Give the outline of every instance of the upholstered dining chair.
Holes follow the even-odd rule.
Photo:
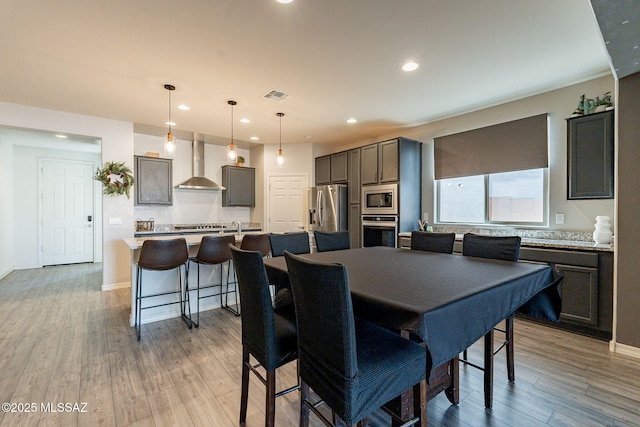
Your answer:
[[[147,240],[143,242],[136,268],[135,299],[135,315],[134,324],[136,328],[137,338],[140,342],[141,332],[142,310],[169,304],[179,303],[182,317],[190,329],[192,328],[191,312],[188,292],[183,295],[181,270],[183,266],[188,282],[188,275],[186,266],[188,259],[188,250],[185,238],[177,238],[166,240]],[[178,289],[174,291],[147,293],[143,292],[143,270],[158,271],[167,271],[177,269]],[[178,300],[167,304],[151,305],[143,306],[143,300],[173,293],[180,295]],[[152,287],[154,283],[149,283],[147,287]],[[186,311],[188,307],[188,315]]]
[[[241,318],[242,340],[242,374],[240,416],[240,424],[244,425],[246,421],[249,386],[249,373],[253,371],[266,386],[265,426],[275,426],[275,398],[298,389],[299,384],[277,393],[276,392],[276,369],[297,359],[297,345],[295,320],[277,312],[272,305],[266,271],[264,267],[262,253],[258,251],[245,251],[229,245],[235,267],[243,306]],[[251,362],[251,355],[259,363],[266,372],[266,379]]]
[[[435,232],[413,231],[411,234],[411,249],[416,250],[452,254],[455,240],[455,233],[441,233]]]
[[[269,236],[269,234],[264,233],[262,234],[247,234],[243,235],[242,240],[240,247],[241,249],[249,251],[260,251],[263,257],[269,256],[271,252],[271,246]]]
[[[288,272],[293,293],[296,313],[301,394],[300,426],[309,426],[309,411],[313,411],[326,425],[333,425],[317,408],[320,402],[311,402],[309,387],[349,426],[354,426],[381,406],[412,387],[414,392],[414,411],[418,420],[426,426],[426,350],[418,344],[388,330],[369,322],[354,318],[347,271],[343,265],[315,262],[285,251]]]
[[[270,234],[269,236],[272,256],[275,257],[282,256],[285,250],[295,254],[299,254],[310,253],[309,236],[307,232],[291,232],[293,233],[275,234]]]
[[[518,261],[521,240],[520,236],[489,236],[466,233],[463,237],[463,255],[468,256],[508,261]],[[467,350],[464,350],[461,362],[479,369],[488,369],[492,372],[486,373],[492,378],[492,374],[493,361],[487,361],[488,357],[493,358],[502,348],[506,348],[506,356],[508,380],[511,382],[515,381],[514,356],[514,340],[513,336],[514,322],[514,315],[512,314],[505,320],[505,329],[495,327],[493,331],[498,331],[505,334],[505,340],[495,349],[492,341],[491,346],[491,350],[490,354],[485,349],[485,366],[481,367],[469,362],[467,355]],[[485,405],[491,408],[491,396],[485,396]],[[489,344],[485,343],[485,347]]]
[[[240,316],[237,292],[237,287],[235,281],[231,275],[231,254],[229,250],[229,244],[235,243],[235,237],[232,235],[205,235],[202,239],[196,256],[189,258],[189,261],[195,263],[197,267],[196,285],[197,297],[197,310],[195,326],[199,327],[200,300],[209,297],[219,296],[222,307],[230,311],[237,316]],[[220,283],[206,284],[202,284],[200,278],[200,265],[220,266]],[[219,287],[219,292],[214,292],[210,294],[201,296],[201,289],[216,288]],[[228,294],[234,292],[235,302],[235,308],[228,304]],[[224,267],[226,265],[226,287],[223,291],[224,275]],[[233,291],[229,290],[230,285],[233,285]],[[191,289],[187,285],[187,293]]]
[[[349,232],[347,231],[326,232],[318,231],[314,231],[316,246],[318,252],[331,251],[337,250],[350,249],[350,245]]]

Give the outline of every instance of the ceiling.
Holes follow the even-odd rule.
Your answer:
[[[297,0],[285,5],[272,0],[173,0],[133,1],[128,0],[43,2],[4,0],[0,20],[0,56],[1,60],[0,101],[132,122],[138,132],[165,133],[169,98],[163,84],[174,84],[172,116],[176,130],[228,138],[231,132],[231,99],[238,101],[234,111],[234,138],[245,142],[257,135],[259,143],[278,143],[280,122],[275,113],[282,112],[282,144],[305,142],[336,145],[372,138],[424,123],[543,92],[610,73],[609,58],[588,0],[546,0],[526,1],[504,0]],[[284,101],[272,101],[262,97],[273,88],[291,95]],[[415,72],[403,72],[400,67],[409,59],[421,65]],[[190,111],[178,111],[177,104],[188,104]],[[353,125],[345,123],[351,116],[359,121]]]

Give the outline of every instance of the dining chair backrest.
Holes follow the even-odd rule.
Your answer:
[[[439,233],[435,232],[413,231],[411,234],[411,249],[416,250],[452,254],[455,240],[455,233]]]
[[[204,264],[220,264],[231,259],[231,253],[229,250],[229,244],[235,244],[235,237],[231,235],[214,236],[208,235],[202,238],[200,244],[195,260]]]
[[[242,305],[242,317],[241,321],[242,337],[242,343],[266,370],[273,370],[282,364],[278,356],[278,343],[276,338],[274,314],[266,271],[263,262],[262,254],[258,251],[245,251],[230,245],[229,249],[235,266]]]
[[[271,247],[269,238],[269,234],[263,233],[265,234],[246,234],[243,236],[240,248],[244,250],[253,251],[260,251],[263,257],[269,255],[271,251]]]
[[[272,257],[282,256],[285,250],[286,250],[294,254],[299,254],[310,253],[309,236],[307,232],[292,232],[294,233],[276,234],[271,234],[269,235]]]
[[[463,237],[463,255],[468,256],[509,261],[518,261],[521,240],[520,236],[487,236],[470,233],[466,233]]]
[[[353,310],[346,268],[339,264],[326,264],[308,260],[285,252],[288,272],[293,293],[297,324],[298,338],[300,376],[306,379],[318,393],[325,398],[331,407],[340,413],[340,409],[350,397],[346,391],[353,388],[352,384],[356,379],[358,371]],[[326,384],[327,390],[316,389],[319,384]],[[334,402],[328,400],[337,394]]]
[[[186,263],[188,259],[188,250],[185,238],[177,238],[166,240],[144,240],[140,253],[138,264],[140,268],[152,270],[170,270]]]
[[[316,246],[318,252],[330,251],[337,250],[350,249],[350,245],[349,232],[347,231],[326,232],[318,231],[314,231]]]

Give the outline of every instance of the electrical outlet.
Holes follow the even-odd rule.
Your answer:
[[[565,223],[565,214],[563,213],[556,213],[556,217],[555,222],[556,224],[561,225]]]
[[[429,216],[428,212],[424,212],[422,215],[422,219],[424,223],[425,221],[427,224],[429,220]]]

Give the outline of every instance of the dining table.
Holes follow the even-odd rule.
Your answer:
[[[299,255],[310,260],[341,264],[346,267],[354,312],[355,315],[389,329],[402,332],[406,337],[416,337],[424,343],[427,351],[427,376],[429,384],[429,399],[444,390],[451,403],[457,404],[459,400],[458,379],[458,354],[489,333],[499,323],[518,310],[528,315],[558,321],[561,303],[557,287],[561,279],[557,272],[548,265],[523,262],[515,262],[387,247],[367,247]],[[270,281],[276,288],[276,296],[290,288],[285,257],[273,257],[265,260],[265,267]],[[485,376],[485,394],[491,391],[492,379]]]

